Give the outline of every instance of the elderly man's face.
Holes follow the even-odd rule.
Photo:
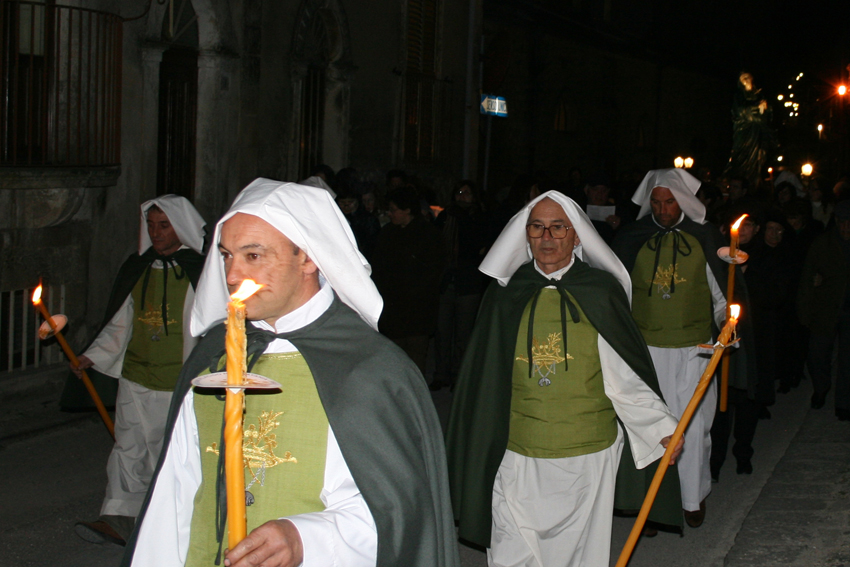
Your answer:
[[[248,320],[264,320],[272,325],[281,317],[293,311],[305,303],[318,292],[318,268],[308,256],[273,226],[256,216],[238,213],[226,221],[222,226],[219,250],[224,260],[228,290],[232,295],[246,278],[264,286],[245,301]]]
[[[659,186],[653,189],[650,198],[650,203],[653,217],[658,224],[666,228],[674,226],[681,215],[681,209],[669,188]]]
[[[527,223],[530,227],[534,225],[545,227],[541,236],[534,238],[527,233],[527,239],[531,248],[533,257],[539,267],[544,273],[549,274],[567,266],[571,261],[574,247],[580,243],[572,223],[561,206],[549,198],[545,198],[531,209]],[[562,238],[553,238],[551,233],[554,229],[557,233],[558,227],[566,228],[566,235]]]
[[[154,250],[161,255],[165,256],[169,256],[178,250],[182,245],[170,221],[165,213],[158,209],[150,209],[147,214],[146,219],[148,233],[151,239]]]

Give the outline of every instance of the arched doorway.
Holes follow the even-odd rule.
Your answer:
[[[198,100],[198,31],[197,17],[190,0],[172,0],[168,15],[163,19],[161,39],[169,47],[163,52],[160,66],[158,116],[157,153],[157,195],[171,193],[183,196],[192,201],[194,196],[196,161],[196,131]]]
[[[347,19],[340,3],[335,0],[304,0],[300,10],[293,42],[293,102],[294,148],[290,170],[300,179],[305,178],[316,163],[325,163],[337,170],[347,165],[348,155],[349,79],[352,69]]]

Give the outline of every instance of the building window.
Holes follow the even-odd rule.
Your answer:
[[[81,8],[57,5],[51,1],[45,3],[4,0],[0,5],[0,146],[0,166],[90,166],[117,165],[120,160],[120,101],[121,85],[122,21],[117,15]]]
[[[404,84],[404,158],[407,163],[427,163],[436,158],[437,150],[436,146],[437,100],[437,35],[439,16],[438,0],[408,0],[407,37],[407,57]]]

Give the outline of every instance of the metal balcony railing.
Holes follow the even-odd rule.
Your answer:
[[[45,3],[10,0],[0,0],[0,166],[61,166],[65,167],[118,165],[120,161],[120,116],[122,61],[122,19],[117,15],[83,8],[57,5],[51,0]]]
[[[0,379],[6,373],[30,369],[63,361],[65,356],[54,338],[44,342],[38,338],[38,329],[42,321],[31,300],[33,288],[27,288],[0,292]],[[53,315],[64,313],[66,300],[64,284],[45,287],[45,302],[49,312]]]

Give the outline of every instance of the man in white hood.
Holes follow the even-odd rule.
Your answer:
[[[701,183],[684,170],[674,168],[649,171],[631,200],[641,207],[637,221],[623,228],[612,246],[630,274],[634,292],[632,311],[652,355],[662,392],[671,410],[678,416],[682,415],[709,360],[697,346],[711,341],[714,329],[721,328],[725,320],[726,300],[718,282],[726,278],[726,268],[717,256],[721,236],[716,228],[705,220],[705,208],[695,195]],[[712,489],[709,462],[711,450],[710,432],[716,407],[716,386],[712,382],[685,433],[685,448],[678,465],[685,519],[690,527],[700,527],[705,517],[705,499]]]
[[[630,282],[626,271],[592,226],[590,219],[571,199],[553,190],[537,197],[511,219],[480,266],[482,272],[496,279],[486,291],[458,378],[447,437],[452,498],[461,538],[488,548],[490,566],[608,565],[613,508],[638,508],[648,484],[643,470],[662,456],[677,423],[660,398],[650,356],[629,311]],[[668,524],[681,523],[677,484],[663,491],[651,518]]]
[[[402,351],[375,330],[383,304],[347,222],[327,190],[259,178],[240,193],[216,228],[213,241],[219,252],[208,257],[193,310],[192,333],[204,336],[184,367],[174,395],[163,451],[151,489],[124,557],[124,565],[168,567],[221,564],[231,567],[304,565],[455,567],[459,562],[450,507],[440,426],[423,377]],[[245,473],[248,536],[231,550],[222,550],[227,532],[220,451],[223,412],[222,389],[192,385],[193,378],[223,366],[226,306],[230,296],[246,278],[264,286],[246,301],[249,370],[280,382],[281,390],[248,391],[245,397]]]
[[[196,343],[188,331],[189,315],[203,262],[204,220],[189,201],[177,195],[165,195],[142,203],[139,251],[128,258],[116,277],[103,326],[93,342],[79,358],[79,367],[71,369],[79,376],[81,369],[91,369],[95,379],[119,381],[115,417],[115,444],[107,464],[108,485],[99,520],[92,522],[79,522],[75,527],[76,533],[85,540],[95,543],[110,542],[124,546],[146,494],[161,448],[168,408],[182,363]],[[69,383],[70,388],[79,388],[78,383]]]

